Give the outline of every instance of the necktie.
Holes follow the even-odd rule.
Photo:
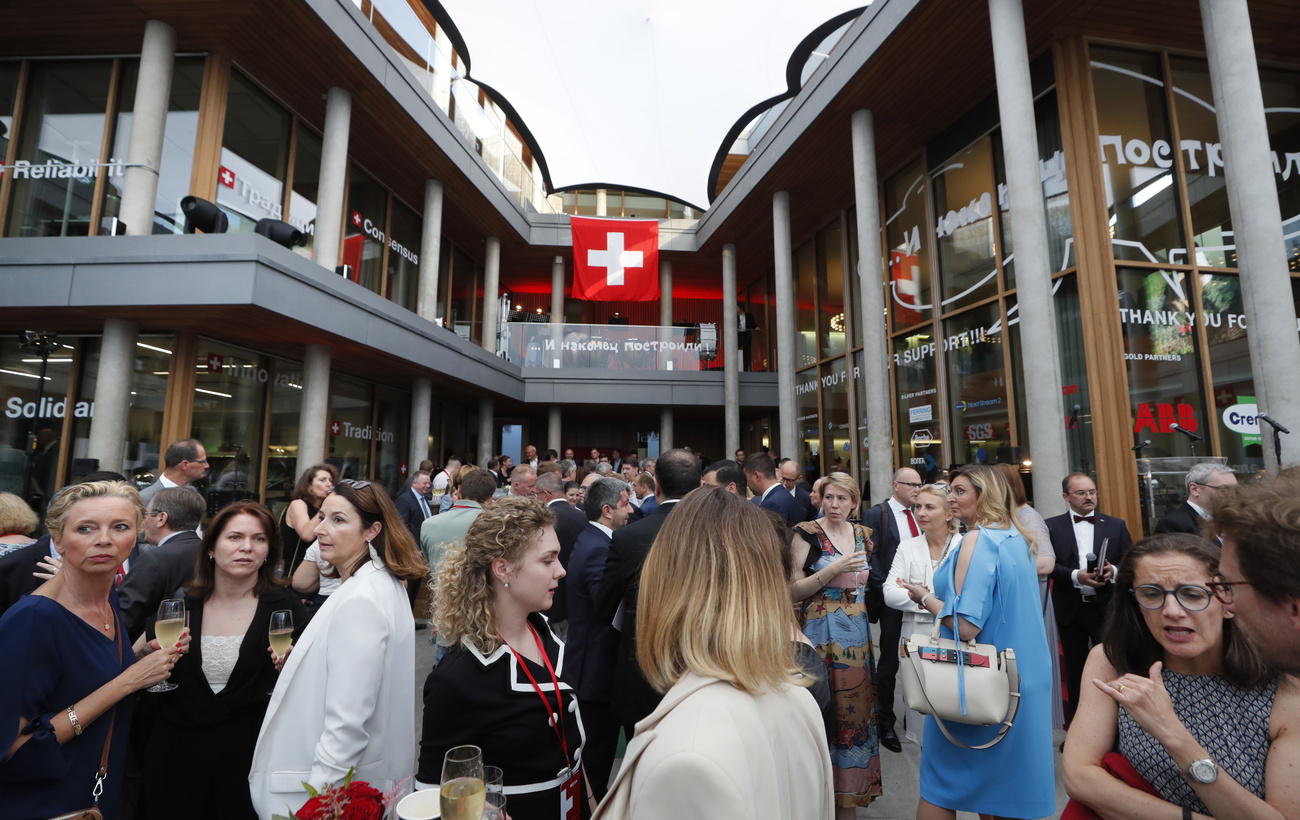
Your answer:
[[[912,512],[910,509],[905,509],[905,513],[909,527],[911,536],[914,537],[918,536],[920,532]]]
[[[125,571],[123,565],[119,565],[116,571],[114,582],[115,587],[120,587],[125,579]]]
[[[1073,523],[1086,523],[1095,524],[1095,519],[1091,516],[1085,516],[1073,515]]]
[[[432,515],[429,507],[427,501],[422,494],[417,493],[417,497],[424,516],[426,519]]]

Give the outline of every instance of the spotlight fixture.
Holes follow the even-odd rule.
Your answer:
[[[224,233],[228,230],[229,222],[228,216],[213,202],[193,196],[186,196],[181,201],[181,208],[185,218],[184,233],[191,234],[200,231],[204,233]]]
[[[297,246],[305,246],[306,238],[302,232],[286,222],[269,218],[264,218],[257,221],[254,229],[255,233],[264,236],[286,248],[292,249]]]

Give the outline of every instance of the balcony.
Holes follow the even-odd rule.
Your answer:
[[[608,371],[719,371],[723,369],[722,351],[716,325],[711,323],[688,327],[508,322],[503,325],[501,343],[502,353],[506,359],[524,369],[586,369]]]

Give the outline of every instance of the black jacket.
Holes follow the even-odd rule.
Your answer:
[[[425,518],[424,513],[415,494],[411,488],[407,487],[397,494],[395,501],[396,510],[418,545],[420,541],[420,530]],[[431,507],[430,512],[434,512]]]
[[[50,553],[50,536],[44,535],[32,544],[10,552],[0,558],[0,615],[25,595],[36,589],[43,581],[34,577],[33,572],[37,570],[37,564]]]
[[[1200,535],[1205,520],[1185,501],[1170,509],[1158,522],[1153,530],[1157,533],[1184,533]]]
[[[575,687],[584,702],[609,702],[612,689],[612,671],[617,645],[618,634],[612,627],[609,620],[602,620],[594,616],[595,604],[608,559],[611,538],[590,522],[577,539],[570,564],[566,564],[569,627],[566,639],[566,660],[565,679]]]
[[[551,501],[547,506],[556,516],[555,530],[560,547],[559,558],[562,566],[569,567],[574,547],[578,537],[587,527],[587,517],[562,497]],[[552,607],[546,613],[548,619],[553,623],[558,623],[568,619],[568,601],[566,579],[560,579]]]
[[[1071,623],[1082,603],[1081,594],[1071,580],[1072,573],[1079,568],[1080,557],[1073,526],[1072,513],[1066,513],[1045,519],[1055,555],[1056,565],[1052,571],[1052,598],[1058,624],[1067,625]],[[1124,554],[1133,542],[1124,520],[1094,512],[1092,554],[1099,554],[1103,539],[1109,539],[1107,547],[1107,562],[1118,566]],[[1108,585],[1098,589],[1097,605],[1107,605],[1114,587]]]
[[[118,591],[122,615],[127,627],[127,635],[133,640],[144,630],[146,622],[154,616],[161,601],[170,597],[194,576],[195,562],[200,551],[201,540],[195,531],[179,531],[161,546],[143,552],[134,563]]]

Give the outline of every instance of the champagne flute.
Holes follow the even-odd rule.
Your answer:
[[[169,651],[179,642],[186,627],[187,615],[184,599],[165,599],[159,604],[155,625],[155,633],[160,646],[160,651]],[[152,693],[168,692],[178,688],[177,684],[167,681],[163,681],[145,690]]]
[[[292,640],[294,624],[291,610],[279,610],[271,612],[268,635],[270,648],[277,660],[284,657],[292,646]]]
[[[503,794],[503,771],[500,767],[490,766],[484,766],[484,778],[486,791],[488,795],[499,794]]]
[[[440,807],[443,820],[481,820],[484,812],[486,794],[485,785],[485,771],[480,748],[471,744],[450,748],[444,758],[440,791]]]

